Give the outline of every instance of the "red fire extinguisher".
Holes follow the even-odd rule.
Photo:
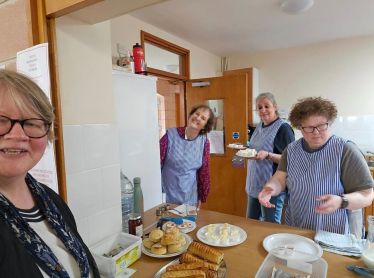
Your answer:
[[[136,43],[137,44],[133,46],[133,53],[134,61],[135,73],[144,75],[145,71],[144,62],[144,54],[142,46],[140,44]]]

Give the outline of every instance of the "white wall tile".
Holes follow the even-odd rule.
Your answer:
[[[116,233],[120,232],[122,228],[121,208],[120,205],[113,207],[92,216],[88,217],[88,246],[91,246]]]
[[[330,126],[331,131],[334,135],[336,132],[343,131],[343,117],[338,117],[335,121],[335,122],[330,125]]]
[[[102,191],[103,193],[101,174],[101,169],[92,170],[84,172],[70,175],[67,175],[67,191],[69,207],[70,207],[77,221],[97,213],[103,210],[103,202]]]
[[[368,115],[370,116],[363,116],[364,120],[364,130],[370,131],[374,131],[374,116],[372,115]],[[374,142],[373,143],[374,145]]]
[[[67,175],[76,173],[84,171],[83,151],[82,140],[82,131],[80,125],[64,125],[63,128],[64,144],[65,166],[66,173]]]
[[[88,245],[88,229],[87,218],[80,220],[76,222],[78,231],[79,233],[86,245]]]
[[[120,205],[121,196],[120,183],[120,168],[118,164],[111,166],[105,167],[101,169],[102,173],[103,198],[103,208],[106,209],[111,207]]]
[[[364,127],[363,116],[351,116],[347,117],[343,117],[343,130],[346,131],[363,131],[364,129]]]
[[[117,125],[113,124],[99,124],[95,125],[82,125],[82,135],[84,162],[85,170],[89,170],[112,165],[119,164],[119,153],[118,136],[118,132]]]

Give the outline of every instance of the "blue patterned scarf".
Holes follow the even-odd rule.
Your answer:
[[[22,243],[26,249],[32,256],[37,264],[51,277],[62,278],[69,278],[69,275],[57,258],[48,246],[20,215],[18,211],[8,199],[0,193],[0,217],[8,227]],[[50,225],[69,252],[75,259],[78,265],[82,278],[89,278],[89,265],[85,250],[81,244],[72,233],[70,229],[63,219],[56,206],[40,184],[28,173],[25,180],[40,210],[46,217]]]

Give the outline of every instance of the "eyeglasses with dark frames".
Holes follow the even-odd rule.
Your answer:
[[[327,121],[327,123],[316,126],[315,127],[311,126],[305,127],[301,127],[302,130],[307,133],[313,133],[316,128],[319,132],[327,130],[329,124]]]
[[[25,134],[30,138],[41,138],[47,135],[50,129],[50,127],[52,123],[42,119],[34,118],[19,120],[12,119],[3,115],[0,115],[0,136],[3,136],[9,133],[12,129],[16,123],[19,123],[24,131]]]

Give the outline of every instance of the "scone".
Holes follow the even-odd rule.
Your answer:
[[[166,253],[167,252],[167,248],[161,244],[159,243],[154,244],[151,248],[151,251],[153,254],[162,255]]]
[[[156,242],[155,243],[160,241],[160,240],[164,234],[164,232],[162,230],[156,229],[154,230],[150,233],[149,238],[152,242]]]
[[[150,240],[149,238],[145,238],[143,241],[143,246],[149,249],[151,249],[151,248],[155,243]]]
[[[188,228],[188,227],[187,223],[183,223],[183,224],[177,226],[178,229],[183,231],[184,230]]]
[[[175,243],[177,244],[168,245],[167,247],[168,253],[176,253],[181,251],[182,249],[182,245],[179,243]]]
[[[176,226],[172,226],[170,227],[166,227],[165,232],[165,234],[169,234],[178,235],[180,233],[178,228]]]
[[[178,242],[183,246],[187,243],[186,240],[186,238],[182,235],[181,234],[178,238]]]
[[[165,235],[161,238],[161,242],[159,242],[163,245],[170,245],[178,243],[178,237],[180,236],[176,236],[172,234],[163,234]]]

